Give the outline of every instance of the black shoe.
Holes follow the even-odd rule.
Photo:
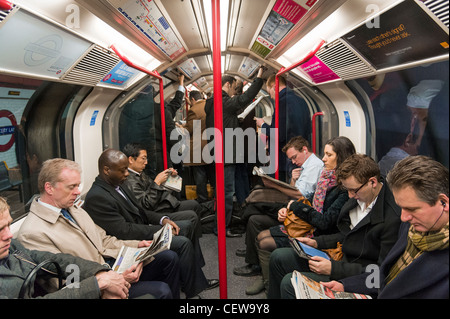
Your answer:
[[[237,249],[235,254],[237,255],[235,256],[241,257],[245,257],[246,255],[246,249]]]
[[[261,267],[258,265],[247,264],[247,265],[240,267],[238,267],[234,268],[233,273],[238,276],[244,276],[246,277],[260,275],[261,273]]]
[[[205,290],[209,290],[215,288],[219,286],[219,280],[217,279],[207,279],[208,283],[207,289],[206,287]]]
[[[231,238],[243,237],[242,236],[242,235],[243,234],[233,233],[229,230],[227,230],[226,233],[226,237]]]

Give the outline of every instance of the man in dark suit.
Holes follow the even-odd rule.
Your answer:
[[[203,256],[195,251],[202,251],[194,248],[193,243],[187,238],[193,238],[194,228],[188,220],[181,220],[176,223],[166,216],[141,208],[134,194],[123,183],[129,174],[128,169],[128,158],[120,151],[109,149],[102,153],[98,162],[100,172],[86,196],[84,207],[96,224],[103,228],[108,234],[123,240],[139,240],[152,239],[154,233],[167,223],[173,226],[174,236],[170,248],[177,253],[180,259],[182,285],[187,298],[193,297],[204,290],[218,286],[218,280],[207,280],[201,268],[204,264]]]

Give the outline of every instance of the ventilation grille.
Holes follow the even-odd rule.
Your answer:
[[[374,75],[376,71],[368,62],[364,60],[344,42],[339,38],[328,46],[322,49],[317,53],[317,57],[321,60],[334,72],[343,80],[347,80]]]
[[[115,53],[98,46],[94,46],[66,75],[62,79],[62,80],[73,83],[95,86],[100,81],[117,65],[120,60]]]
[[[6,11],[0,10],[0,26],[3,21],[6,21],[7,17],[14,11],[18,10],[18,7],[15,5],[13,5],[12,9]]]
[[[449,1],[447,0],[426,0],[428,1],[423,1],[424,5],[448,28],[449,28]]]

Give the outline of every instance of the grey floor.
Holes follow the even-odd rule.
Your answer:
[[[228,299],[261,299],[265,298],[265,293],[263,292],[257,295],[249,296],[245,294],[246,287],[250,285],[258,278],[257,276],[247,277],[237,276],[233,274],[233,268],[237,266],[241,266],[245,265],[244,258],[236,256],[235,251],[240,248],[245,248],[244,235],[239,238],[226,238],[227,260],[227,295]],[[218,257],[218,243],[217,236],[213,234],[204,234],[200,239],[200,241],[206,264],[203,269],[205,275],[208,279],[219,278]],[[203,291],[200,295],[202,299],[220,299],[220,288],[216,288],[211,290]]]

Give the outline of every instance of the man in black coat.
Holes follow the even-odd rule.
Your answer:
[[[312,257],[309,261],[298,256],[292,248],[283,248],[277,249],[272,253],[270,261],[269,298],[284,298],[295,297],[290,281],[293,270],[298,270],[314,280],[321,281],[337,280],[347,277],[363,273],[368,265],[374,264],[380,265],[396,241],[400,224],[400,209],[396,204],[393,196],[387,184],[381,179],[378,165],[368,155],[354,154],[345,160],[336,172],[338,181],[348,191],[349,199],[340,212],[337,223],[338,233],[311,238],[298,238],[305,244],[320,249],[333,249],[342,243],[342,260],[330,260],[320,257]]]
[[[187,298],[193,297],[204,290],[218,286],[218,280],[207,280],[201,268],[204,264],[203,256],[197,254],[192,242],[187,238],[193,238],[194,229],[191,223],[185,219],[175,223],[166,216],[142,208],[133,193],[123,183],[129,174],[128,169],[128,158],[120,151],[109,149],[102,153],[99,159],[99,173],[86,196],[84,207],[95,223],[104,229],[108,234],[123,240],[151,240],[156,232],[167,223],[173,226],[174,236],[170,248],[177,253],[180,259],[182,285]]]
[[[244,151],[236,147],[237,143],[230,139],[234,139],[233,135],[229,134],[228,140],[226,131],[230,132],[240,127],[238,116],[243,110],[247,106],[252,102],[262,87],[263,83],[262,75],[263,73],[263,68],[260,68],[256,78],[250,87],[242,95],[235,95],[236,79],[230,76],[223,76],[222,81],[222,94],[223,116],[223,145],[224,153],[225,199],[225,211],[226,227],[229,228],[231,225],[233,206],[233,198],[235,191],[235,175],[236,163],[240,162],[244,163],[244,157],[242,153],[237,153]],[[206,121],[206,127],[210,128],[214,127],[214,101],[212,98],[207,100],[205,105]],[[227,237],[234,237],[241,236],[241,234],[233,234],[228,228],[226,233]],[[225,151],[227,145],[232,145],[232,153],[231,155]]]

